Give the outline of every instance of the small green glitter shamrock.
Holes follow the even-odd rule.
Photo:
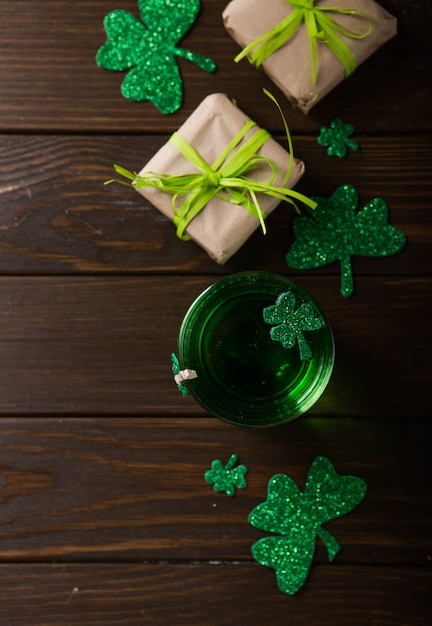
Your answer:
[[[214,460],[211,465],[212,469],[205,472],[204,477],[206,482],[214,485],[214,491],[217,492],[225,491],[227,495],[232,496],[235,494],[235,488],[242,489],[247,486],[245,475],[249,469],[244,465],[240,465],[234,467],[238,459],[237,454],[232,454],[225,467],[223,466],[220,460]]]
[[[327,152],[328,156],[336,156],[340,158],[345,158],[347,151],[347,147],[357,151],[359,147],[358,143],[349,138],[354,131],[354,126],[351,124],[344,124],[340,119],[336,118],[330,123],[330,127],[321,127],[320,134],[316,141],[324,147],[328,147]]]
[[[325,457],[316,457],[311,466],[308,475],[304,493],[291,478],[283,474],[277,474],[268,482],[268,498],[264,503],[260,504],[249,514],[248,521],[255,527],[270,533],[278,533],[278,535],[259,539],[252,547],[252,555],[258,563],[275,569],[279,589],[283,592],[291,595],[299,591],[305,582],[313,559],[317,536],[321,538],[327,549],[329,561],[333,560],[341,548],[337,540],[321,525],[353,510],[365,496],[367,487],[362,479],[352,476],[341,476],[337,474],[331,462]]]
[[[358,194],[351,185],[343,185],[337,189],[330,198],[313,197],[318,204],[314,211],[307,215],[302,215],[294,218],[293,227],[296,240],[286,255],[286,261],[289,266],[296,269],[311,269],[339,260],[341,264],[341,294],[346,298],[353,293],[354,287],[351,260],[351,255],[372,256],[388,256],[400,251],[406,242],[405,233],[388,223],[388,207],[382,198],[375,198],[367,203],[361,210],[357,210],[358,202]]]
[[[177,356],[173,352],[171,355],[171,365],[172,373],[173,373],[175,377],[180,375],[181,371],[180,365]],[[184,382],[178,382],[177,385],[178,390],[179,390],[184,397],[188,395],[188,390]]]
[[[275,304],[264,309],[263,313],[264,321],[269,324],[277,324],[270,331],[271,338],[275,341],[280,341],[284,348],[292,348],[298,342],[301,360],[310,360],[313,354],[302,331],[310,331],[317,330],[323,326],[322,320],[314,316],[314,312],[310,304],[304,302],[295,310],[296,298],[292,292],[284,292],[278,297]]]
[[[190,51],[179,48],[176,45],[192,26],[200,10],[200,0],[137,0],[142,22],[125,10],[114,10],[104,18],[104,27],[107,34],[107,42],[97,51],[96,60],[98,65],[108,70],[117,71],[129,70],[121,86],[121,91],[124,97],[136,101],[150,100],[164,114],[173,113],[180,108],[183,98],[182,78],[176,60],[177,55],[197,64],[200,68],[208,72],[214,71],[216,67],[212,60]]]

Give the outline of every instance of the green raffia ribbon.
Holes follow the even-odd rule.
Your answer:
[[[191,238],[184,232],[190,223],[214,196],[233,204],[242,206],[259,220],[264,234],[266,233],[265,216],[259,205],[256,194],[261,193],[291,203],[300,212],[295,202],[296,199],[312,209],[317,206],[314,201],[300,193],[284,187],[291,175],[293,164],[293,147],[287,123],[280,107],[275,98],[264,88],[265,93],[276,105],[282,117],[287,138],[290,160],[287,172],[281,186],[273,185],[279,172],[273,161],[265,156],[256,154],[259,149],[271,136],[265,129],[258,129],[235,153],[230,154],[240,143],[250,129],[257,125],[252,121],[247,122],[234,137],[211,166],[207,163],[194,147],[176,132],[168,140],[198,169],[199,173],[173,175],[148,172],[142,175],[130,172],[118,165],[114,165],[115,171],[131,181],[136,188],[153,187],[172,195],[173,222],[177,227],[177,236],[184,241]],[[256,182],[245,175],[263,162],[270,168],[271,176],[267,183]],[[178,199],[187,196],[178,207]]]
[[[312,82],[316,85],[318,55],[316,42],[320,41],[329,47],[344,67],[346,76],[352,74],[356,68],[356,61],[352,52],[340,37],[340,35],[354,39],[362,39],[368,36],[373,30],[373,22],[371,17],[364,11],[352,9],[345,9],[338,7],[321,7],[315,6],[315,0],[284,0],[294,8],[291,13],[272,29],[248,45],[233,61],[237,62],[246,56],[255,67],[260,67],[262,63],[285,43],[294,34],[301,24],[305,22],[310,42],[312,59]],[[356,16],[366,19],[369,25],[367,31],[363,33],[357,33],[341,26],[337,21],[328,15],[328,13]]]

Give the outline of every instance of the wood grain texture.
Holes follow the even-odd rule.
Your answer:
[[[306,417],[279,428],[260,431],[233,427],[212,418],[130,418],[110,419],[102,418],[0,419],[2,522],[0,528],[0,561],[119,561],[183,562],[190,561],[251,562],[250,545],[266,534],[247,523],[247,516],[255,506],[266,499],[268,480],[276,473],[287,473],[303,490],[308,468],[317,455],[327,456],[340,474],[356,475],[366,481],[368,489],[365,499],[353,512],[325,525],[343,547],[334,562],[336,569],[346,564],[426,566],[430,560],[432,511],[427,474],[427,421],[393,423],[362,420]],[[204,474],[215,458],[225,462],[234,451],[248,468],[248,486],[231,498],[223,493],[216,493],[204,480]],[[314,563],[329,563],[324,546],[318,539]]]
[[[184,100],[182,108],[172,116],[163,116],[150,102],[136,103],[122,97],[119,88],[125,74],[100,69],[95,62],[96,51],[106,40],[102,18],[114,8],[110,0],[83,0],[74,11],[66,0],[13,0],[0,0],[0,10],[5,25],[0,41],[0,130],[37,132],[41,130],[76,132],[137,132],[148,131],[168,133],[174,131],[210,92],[223,92],[237,100],[240,107],[256,121],[274,133],[283,128],[273,105],[262,93],[263,86],[272,90],[281,101],[287,101],[263,73],[256,70],[246,61],[237,64],[232,61],[240,49],[224,29],[221,16],[227,0],[203,0],[200,15],[194,27],[181,42],[181,46],[211,57],[218,66],[216,73],[208,74],[186,60],[179,60],[184,86]],[[430,85],[426,77],[431,74],[430,31],[426,16],[431,14],[429,0],[419,0],[415,3],[389,0],[385,5],[400,18],[400,35],[381,48],[346,81],[325,98],[307,117],[295,110],[288,118],[292,131],[313,132],[336,115],[343,115],[361,130],[390,131],[399,132],[401,119],[405,128],[412,131],[431,129],[430,117],[419,118],[418,113],[430,99]],[[123,0],[120,7],[138,17],[137,0]],[[358,113],[368,110],[369,116]]]
[[[292,222],[296,214],[291,206],[283,202],[268,220],[268,234],[264,237],[259,229],[240,251],[223,267],[217,266],[194,242],[180,242],[171,223],[149,203],[130,188],[114,184],[106,187],[103,183],[114,176],[113,163],[138,171],[167,140],[166,136],[38,136],[2,135],[0,139],[4,149],[0,154],[0,168],[4,175],[0,187],[0,270],[4,273],[147,272],[207,272],[224,274],[254,267],[280,272],[287,272],[285,256],[293,241]],[[355,273],[407,275],[413,273],[430,274],[432,269],[430,250],[432,239],[430,165],[432,153],[432,135],[412,135],[377,137],[359,135],[360,150],[343,160],[328,157],[325,150],[317,144],[316,137],[294,136],[295,155],[306,163],[306,172],[296,188],[307,195],[329,197],[341,184],[352,184],[359,193],[359,208],[375,197],[383,197],[389,208],[389,222],[406,233],[409,243],[401,253],[388,258],[355,257]],[[338,262],[318,270],[318,274],[338,274],[340,270]]]
[[[123,75],[98,68],[94,55],[105,40],[103,17],[116,7],[138,16],[138,0],[81,0],[73,5],[67,0],[0,0],[0,439],[0,626],[357,626],[426,626],[432,613],[431,588],[430,407],[432,403],[430,350],[432,153],[431,88],[432,5],[429,0],[381,0],[381,4],[398,18],[398,34],[312,110],[308,117],[294,110],[268,78],[245,62],[232,62],[239,49],[223,28],[221,14],[228,0],[202,0],[198,20],[180,46],[214,58],[219,69],[211,75],[180,58],[185,100],[179,112],[165,117],[151,104],[126,101],[119,92]],[[407,233],[407,246],[392,258],[353,257],[355,292],[348,300],[341,297],[338,263],[305,272],[290,270],[284,260],[293,239],[293,210],[282,205],[269,218],[266,238],[258,230],[225,266],[217,266],[196,244],[178,241],[171,223],[130,188],[102,183],[113,175],[113,162],[135,170],[141,168],[209,93],[220,91],[237,100],[239,107],[285,146],[281,117],[262,90],[266,86],[280,101],[293,136],[295,155],[305,161],[307,171],[296,188],[309,195],[329,197],[340,184],[351,184],[359,191],[360,205],[381,196],[389,206],[389,222]],[[336,366],[326,393],[305,417],[276,429],[252,430],[233,427],[206,414],[192,398],[182,398],[173,382],[169,360],[184,312],[200,291],[221,276],[247,269],[271,270],[289,276],[314,294],[330,318],[336,341]],[[327,455],[339,473],[359,476],[368,483],[366,498],[352,513],[326,524],[343,548],[330,565],[323,543],[318,539],[312,570],[304,588],[294,598],[278,592],[274,572],[253,562],[250,547],[263,534],[246,520],[253,507],[265,500],[268,480],[276,473],[287,473],[303,488],[310,464],[316,455]],[[204,482],[203,475],[215,458],[226,462],[233,452],[249,467],[247,488],[231,499]],[[360,149],[342,160],[329,158],[316,141],[320,128],[336,117],[353,124]]]
[[[35,565],[17,566],[0,566],[0,616],[6,626],[26,626],[33,624],[72,626],[125,626],[190,626],[194,624],[214,624],[218,626],[280,626],[282,615],[283,623],[314,624],[321,626],[426,626],[429,617],[431,572],[420,568],[410,568],[408,577],[405,568],[390,568],[317,566],[313,568],[307,588],[297,596],[289,597],[276,590],[273,574],[257,565],[199,564],[191,566],[164,564]]]
[[[178,332],[184,313],[198,294],[214,281],[214,277],[106,277],[0,278],[2,309],[0,313],[0,348],[4,364],[0,377],[1,414],[114,414],[155,415],[204,414],[192,398],[181,398],[171,378],[169,355],[176,350]],[[311,410],[312,414],[351,417],[377,416],[398,417],[429,415],[431,402],[430,378],[431,368],[428,352],[419,348],[423,342],[428,343],[430,336],[429,310],[423,304],[430,301],[431,283],[430,278],[357,278],[356,295],[346,300],[339,294],[339,278],[295,276],[300,284],[313,294],[326,312],[334,330],[337,356],[334,373],[325,394]]]

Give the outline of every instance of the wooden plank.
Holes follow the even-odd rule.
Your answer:
[[[203,410],[190,398],[182,398],[173,384],[168,357],[176,347],[176,339],[183,315],[196,296],[215,280],[213,276],[194,277],[105,277],[0,277],[2,304],[0,314],[0,351],[4,365],[0,377],[0,414],[66,414],[203,415]],[[311,410],[312,415],[404,417],[408,415],[425,416],[430,415],[431,395],[430,379],[431,367],[428,351],[420,348],[428,343],[430,336],[430,278],[401,278],[357,277],[355,295],[346,300],[339,293],[339,278],[302,276],[294,278],[316,297],[326,312],[334,329],[337,356],[334,373],[325,394]]]
[[[173,225],[152,206],[131,189],[118,185],[105,186],[103,182],[113,177],[113,162],[138,171],[166,140],[168,136],[52,136],[2,135],[0,139],[0,168],[3,177],[0,186],[0,271],[4,273],[143,272],[169,272],[228,273],[250,268],[252,258],[255,267],[280,272],[287,271],[285,256],[293,242],[292,221],[296,214],[291,206],[283,203],[268,219],[268,234],[263,237],[260,228],[226,266],[218,266],[194,242],[182,242],[176,237]],[[406,232],[408,244],[400,254],[386,258],[355,257],[355,272],[369,274],[430,274],[432,270],[430,248],[432,243],[430,167],[432,148],[432,135],[385,137],[368,136],[356,137],[361,145],[358,153],[352,152],[343,160],[328,157],[324,148],[317,145],[316,137],[294,136],[295,154],[306,163],[306,173],[296,188],[307,195],[329,197],[341,184],[351,184],[358,190],[360,208],[374,197],[382,197],[389,206],[389,222]],[[339,264],[335,263],[314,272],[320,274],[339,275]]]
[[[83,0],[77,10],[71,11],[67,0],[16,0],[12,2],[0,0],[0,10],[5,25],[0,42],[0,129],[10,131],[39,131],[139,132],[143,129],[166,133],[176,129],[207,94],[220,91],[238,100],[239,106],[260,124],[272,131],[283,128],[273,106],[262,93],[262,87],[270,88],[286,105],[286,99],[263,73],[259,72],[246,61],[237,64],[232,61],[240,48],[224,30],[221,15],[227,3],[223,0],[203,0],[200,16],[194,27],[181,42],[181,46],[213,58],[218,68],[215,74],[208,74],[186,60],[179,61],[184,87],[183,107],[174,115],[164,116],[149,102],[139,103],[128,101],[120,95],[120,85],[125,74],[100,69],[95,62],[96,51],[107,40],[103,28],[103,17],[114,8],[112,2]],[[399,17],[399,36],[388,43],[357,69],[353,75],[316,106],[308,117],[294,110],[289,115],[291,127],[298,132],[313,132],[336,115],[342,115],[363,131],[367,129],[382,132],[431,129],[432,123],[425,104],[429,99],[429,86],[424,77],[431,74],[430,39],[430,6],[428,0],[418,0],[416,4],[394,0],[387,0],[384,5]],[[121,7],[138,17],[137,0],[123,0]],[[364,110],[373,111],[373,115],[364,115]]]
[[[389,422],[306,417],[276,429],[253,430],[234,427],[210,418],[50,418],[1,418],[0,423],[0,501],[1,505],[0,562],[44,561],[251,561],[251,544],[269,534],[252,527],[247,521],[248,512],[266,499],[268,480],[277,473],[288,474],[303,490],[309,465],[316,456],[325,456],[331,460],[339,474],[360,476],[368,484],[368,491],[364,500],[353,512],[324,525],[343,547],[334,562],[336,569],[347,564],[426,566],[429,560],[432,515],[428,478],[428,423],[408,414],[405,420]],[[248,468],[248,487],[230,498],[224,493],[217,493],[203,479],[214,458],[226,462],[233,452]],[[324,544],[318,539],[314,563],[329,563]]]
[[[431,0],[380,0],[398,19],[400,32],[307,116],[293,110],[272,82],[246,62],[232,63],[239,46],[223,30],[221,14],[228,0],[203,0],[199,18],[180,46],[211,56],[219,67],[213,76],[180,59],[185,95],[182,109],[170,116],[161,115],[151,103],[130,103],[119,94],[123,75],[96,67],[95,52],[106,39],[101,20],[114,6],[111,0],[82,0],[72,9],[67,0],[0,0],[2,24],[0,39],[0,619],[5,626],[135,626],[239,626],[316,626],[422,626],[430,621],[432,607],[430,558],[432,516],[429,479],[431,382],[430,346],[432,120],[429,113],[432,27]],[[281,207],[269,218],[267,238],[257,232],[225,267],[217,266],[195,244],[179,242],[171,224],[131,189],[102,185],[111,175],[114,161],[135,170],[145,163],[209,92],[223,91],[285,146],[281,118],[261,88],[268,87],[282,103],[293,137],[296,155],[306,162],[306,173],[297,188],[307,194],[328,196],[342,183],[355,185],[362,206],[373,197],[384,197],[389,207],[389,221],[407,234],[408,245],[392,258],[354,258],[355,294],[347,300],[339,296],[340,270],[337,264],[304,273],[287,268],[284,257],[293,240],[293,209]],[[307,416],[276,429],[252,430],[233,427],[206,414],[191,398],[182,398],[173,383],[169,359],[184,312],[198,293],[219,276],[253,267],[287,274],[311,291],[326,310],[334,329],[337,355],[334,374],[326,393]],[[339,473],[361,476],[369,486],[365,499],[353,512],[325,525],[343,548],[330,565],[323,542],[318,539],[311,572],[303,590],[293,598],[278,592],[274,572],[253,562],[250,545],[266,534],[247,523],[248,513],[266,498],[268,480],[276,473],[287,473],[303,489],[310,463],[318,455],[328,456]],[[230,498],[211,489],[202,476],[215,458],[226,462],[233,452],[248,466],[248,487]],[[353,124],[360,149],[343,160],[329,158],[315,140],[320,128],[336,116]],[[123,0],[118,7],[138,15],[137,0]]]
[[[299,626],[315,624],[322,626],[365,626],[372,623],[376,626],[424,626],[428,621],[431,607],[430,596],[431,571],[422,568],[348,567],[314,567],[304,589],[295,596],[287,596],[276,589],[273,574],[257,566],[240,564],[235,567],[222,563],[215,565],[197,564],[192,566],[161,564],[40,565],[0,566],[1,596],[0,617],[7,626],[27,626],[37,624],[48,626],[106,626],[163,626],[201,624],[208,626],[235,626],[239,624],[251,626],[280,626],[282,618]]]

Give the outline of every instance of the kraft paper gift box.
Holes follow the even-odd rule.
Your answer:
[[[187,226],[185,233],[206,251],[213,260],[223,265],[243,244],[260,225],[259,219],[241,205],[234,204],[214,196]],[[233,138],[250,119],[222,93],[208,95],[178,130],[178,134],[196,149],[208,164],[213,164]],[[139,176],[144,176],[149,173],[164,174],[187,174],[199,172],[169,140],[139,172]],[[256,153],[272,160],[279,170],[274,185],[281,186],[290,164],[290,154],[270,136]],[[135,187],[139,192],[167,217],[172,220],[174,216],[171,194],[154,187]],[[267,216],[280,204],[281,200],[258,192],[257,197],[261,209]],[[262,163],[245,175],[256,181],[268,182],[271,176],[271,171],[268,165]],[[304,172],[304,163],[294,158],[291,176],[283,187],[291,190]],[[239,147],[259,128],[256,124],[245,136]],[[294,210],[291,204],[287,204],[286,210]]]
[[[345,68],[328,46],[317,39],[317,75],[315,85],[312,79],[313,69],[311,46],[306,25],[304,20],[291,37],[262,63],[263,70],[280,89],[295,107],[299,108],[305,114],[336,86],[346,78]],[[373,0],[316,0],[315,4],[317,8],[331,7],[346,10],[364,11],[372,22],[356,14],[347,14],[325,11],[325,15],[350,31],[365,34],[371,25],[372,31],[362,39],[352,38],[336,33],[351,51],[354,56],[357,67],[397,33],[397,19]],[[275,27],[295,10],[287,0],[232,0],[223,12],[224,27],[232,37],[243,49]],[[240,62],[248,62],[244,59]]]

